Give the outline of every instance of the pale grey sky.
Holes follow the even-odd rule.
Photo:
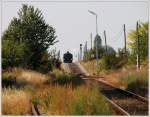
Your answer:
[[[59,43],[58,43],[52,48],[56,47],[56,48],[61,50],[61,55],[68,50],[70,50],[74,55],[75,56],[79,50],[79,45],[80,43],[84,44],[86,40],[87,42],[88,40],[88,48],[90,48],[90,33],[92,32],[94,38],[96,32],[95,29],[95,16],[91,15],[88,11],[88,9],[93,11],[97,13],[98,15],[98,32],[102,38],[103,43],[104,45],[103,31],[106,30],[107,40],[108,45],[112,46],[115,50],[124,46],[123,29],[123,24],[126,24],[126,30],[133,29],[136,25],[136,21],[140,20],[141,21],[148,21],[148,3],[146,2],[3,2],[2,5],[2,32],[6,29],[10,22],[13,17],[17,17],[17,13],[21,6],[25,3],[29,5],[33,5],[35,7],[39,8],[42,12],[47,23],[53,26],[56,30],[56,34],[58,37]]]

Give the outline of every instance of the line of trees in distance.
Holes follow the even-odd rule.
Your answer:
[[[140,59],[141,63],[148,62],[148,26],[148,22],[140,22],[138,26],[138,31],[137,33],[137,29],[131,29],[127,34],[128,38],[127,39],[127,45],[128,49],[122,48],[118,49],[118,52],[117,52],[111,47],[107,45],[107,49],[106,46],[102,46],[101,41],[97,41],[97,44],[101,46],[98,46],[98,53],[99,65],[100,69],[104,69],[119,68],[123,66],[123,65],[130,64],[135,64],[135,66],[137,61],[138,45],[139,47],[139,51]],[[84,48],[84,52],[83,61],[87,61],[96,59],[96,45],[94,42],[94,47],[89,49],[87,49],[87,43],[86,43]],[[138,35],[139,37],[139,46],[138,43]],[[101,38],[98,39],[101,40]],[[94,41],[95,43],[95,40]]]

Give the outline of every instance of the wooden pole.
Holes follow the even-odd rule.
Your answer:
[[[126,28],[124,23],[123,27],[124,31],[124,44],[125,54],[126,56]]]
[[[104,35],[105,41],[106,53],[107,51],[107,46],[106,35],[106,31],[104,29]]]
[[[92,46],[93,41],[92,40],[92,33],[90,34],[91,42],[91,51],[93,47]]]
[[[139,25],[137,21],[136,31],[137,29],[137,70],[141,69],[140,68],[140,56],[139,43]]]

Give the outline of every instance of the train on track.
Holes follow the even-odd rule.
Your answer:
[[[63,62],[66,63],[72,63],[73,59],[73,55],[68,51],[63,55]]]

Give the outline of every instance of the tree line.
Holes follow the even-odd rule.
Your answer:
[[[140,61],[141,63],[148,62],[148,22],[139,22],[138,24],[138,32],[137,29],[131,29],[127,34],[128,39],[127,40],[127,49],[123,48],[119,48],[118,51],[116,51],[111,47],[107,45],[106,46],[102,46],[101,38],[100,35],[97,42],[98,46],[98,53],[99,65],[100,69],[104,69],[119,68],[123,66],[123,65],[130,64],[136,64],[137,60],[137,54],[141,55],[140,56]],[[94,47],[89,49],[87,49],[87,43],[85,43],[84,50],[84,52],[83,61],[87,61],[96,59],[96,39],[95,37],[94,43]],[[138,35],[139,37],[139,44],[138,41]],[[139,51],[138,49],[139,47]]]
[[[2,68],[5,69],[16,67],[21,67],[36,70],[43,72],[47,72],[55,66],[59,66],[60,62],[59,51],[58,53],[55,49],[50,53],[48,50],[48,48],[55,44],[59,40],[56,40],[56,32],[54,28],[45,22],[42,12],[37,8],[32,7],[34,6],[29,6],[25,4],[23,4],[21,9],[18,12],[18,18],[14,17],[11,21],[8,27],[4,32],[2,36]]]

